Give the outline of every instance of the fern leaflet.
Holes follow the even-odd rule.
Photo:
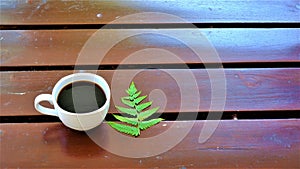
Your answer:
[[[138,123],[139,122],[135,119],[137,118],[130,118],[117,115],[113,115],[116,119],[122,122],[123,122],[133,125],[137,125]]]
[[[126,125],[113,122],[108,122],[109,125],[113,128],[117,130],[126,134],[129,134],[133,136],[138,136],[140,135],[140,131],[139,128],[134,127]]]
[[[139,120],[142,121],[145,119],[146,119],[152,115],[156,112],[158,111],[159,107],[155,107],[157,108],[153,108],[140,113],[138,117]]]
[[[132,116],[136,116],[137,114],[137,113],[136,109],[128,108],[121,107],[119,106],[115,106],[118,110],[122,112]]]
[[[152,102],[148,102],[138,105],[135,107],[138,112],[140,112],[146,108],[152,105]]]
[[[121,98],[122,103],[130,107],[134,108],[135,104],[133,101],[128,100],[124,98]]]
[[[147,121],[143,121],[139,123],[139,128],[142,130],[144,130],[158,123],[163,120],[162,118],[158,118],[156,119],[152,119]]]
[[[148,96],[146,95],[144,96],[139,97],[135,99],[134,98],[134,103],[137,104],[138,104],[142,101]]]

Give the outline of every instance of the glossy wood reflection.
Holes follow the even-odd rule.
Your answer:
[[[129,86],[131,79],[135,81],[139,89],[148,94],[153,91],[151,100],[154,100],[153,106],[162,106],[164,112],[179,112],[177,111],[187,112],[210,111],[211,102],[218,103],[223,103],[221,95],[212,100],[212,87],[218,87],[215,89],[223,89],[215,85],[211,86],[212,79],[220,84],[225,83],[221,86],[225,87],[226,93],[225,111],[252,111],[275,110],[300,110],[300,104],[299,96],[300,88],[300,71],[297,67],[292,69],[286,68],[281,69],[225,69],[224,74],[218,70],[210,69],[206,70],[196,69],[189,70],[177,69],[153,70],[121,70],[115,71],[101,70],[97,73],[104,77],[108,82],[112,90],[112,103],[110,108],[110,112],[116,112],[114,105],[121,105],[119,98],[126,95],[125,90]],[[45,93],[51,93],[54,86],[59,79],[69,74],[74,73],[74,71],[37,71],[33,72],[1,72],[1,116],[34,115],[41,115],[33,107],[33,100],[38,94]],[[200,97],[200,103],[195,100],[191,99],[185,102],[186,106],[180,109],[180,105],[182,97],[181,92],[185,91],[188,98],[193,98],[196,93],[192,92],[188,93],[185,89],[191,89],[196,87],[197,89],[191,91],[199,91]],[[133,79],[129,78],[129,76],[139,72]],[[208,73],[218,77],[209,78]],[[195,107],[199,103],[199,108]]]
[[[210,139],[201,145],[197,140],[204,122],[196,121],[193,128],[182,142],[167,152],[153,157],[132,159],[115,155],[104,150],[89,138],[85,133],[73,131],[58,123],[7,124],[0,124],[1,152],[1,168],[15,168],[19,167],[32,168],[48,167],[53,168],[68,167],[107,168],[150,168],[158,166],[164,168],[178,168],[183,167],[190,168],[209,167],[218,168],[246,168],[250,167],[257,168],[271,168],[275,166],[279,168],[288,166],[295,169],[299,164],[298,158],[299,156],[300,142],[299,137],[300,131],[299,120],[276,120],[272,121],[258,120],[252,121],[221,121],[218,127]],[[183,127],[190,122],[163,122],[148,130],[142,133],[142,137],[148,137],[161,132],[167,127],[174,125],[176,123]],[[108,126],[104,124],[100,126],[101,131],[105,131]],[[142,147],[148,149],[152,147]]]
[[[188,169],[197,168],[300,168],[300,95],[300,30],[298,24],[300,20],[300,0],[191,0],[187,1],[171,0],[160,1],[154,0],[113,1],[59,0],[0,0],[0,159],[0,168],[164,168]],[[61,123],[59,118],[43,115],[35,110],[33,103],[36,96],[42,93],[50,94],[57,81],[63,77],[76,72],[91,72],[102,76],[108,83],[112,92],[111,103],[107,120],[112,117],[111,113],[116,113],[115,105],[121,105],[120,97],[126,95],[125,90],[132,80],[148,99],[153,101],[153,106],[160,106],[159,112],[153,115],[168,119],[142,132],[140,137],[129,143],[125,140],[130,137],[123,135],[122,139],[114,137],[116,133],[106,122],[87,132],[80,132],[68,128]],[[206,113],[215,116],[217,111],[223,111],[224,106],[223,120],[199,120],[207,118]],[[127,154],[141,153],[135,158],[114,153],[105,146],[123,151]],[[141,146],[139,141],[152,139],[149,144]],[[210,136],[203,130],[205,126],[214,133]],[[162,153],[149,156],[152,152],[162,149]],[[208,136],[208,140],[201,142],[200,136]],[[51,108],[50,103],[41,103]],[[96,38],[88,45],[90,38]],[[216,130],[211,125],[218,124]]]
[[[88,39],[92,37],[96,30],[43,30],[21,31],[1,31],[1,66],[50,66],[75,65],[92,65],[96,64],[107,65],[115,65],[119,64],[126,58],[135,52],[146,49],[151,49],[156,48],[170,52],[183,61],[176,59],[168,59],[168,64],[185,62],[184,63],[191,64],[217,62],[217,60],[211,61],[208,60],[211,55],[205,53],[201,46],[206,45],[202,43],[203,39],[207,38],[211,46],[211,50],[215,49],[222,63],[273,62],[300,62],[299,53],[300,55],[299,40],[300,29],[274,29],[271,31],[268,29],[189,29],[169,29],[157,31],[153,29],[148,29],[142,30],[132,29],[126,30],[101,30],[104,36],[98,39],[113,39],[127,32],[134,34],[141,34],[124,39],[120,42],[116,42],[101,61],[100,55],[93,55],[91,51],[85,51],[84,55],[89,57],[80,62],[79,58],[83,55],[79,55]],[[105,50],[105,46],[95,41],[93,49],[99,52]],[[149,64],[143,59],[131,61],[131,64]],[[153,63],[158,64],[163,64],[156,59],[159,56],[152,56]],[[194,47],[203,52],[197,54],[192,51]],[[184,36],[185,41],[181,41],[180,37]],[[150,30],[155,33],[149,34]],[[146,57],[140,53],[141,57]],[[164,53],[160,52],[161,56]]]
[[[159,14],[143,15],[139,15],[130,19],[126,19],[120,23],[137,23],[142,24],[146,22],[151,23],[172,23],[189,22],[196,23],[211,22],[216,23],[252,22],[267,22],[271,23],[278,22],[299,22],[299,2],[296,0],[276,0],[271,2],[268,0],[242,1],[231,1],[225,0],[203,1],[205,0],[198,1],[194,0],[190,1],[151,1],[142,0],[128,1],[80,1],[72,0],[68,1],[46,0],[41,1],[5,1],[1,3],[1,24],[14,25],[65,24],[105,24],[127,15],[144,12],[156,12]],[[172,16],[162,16],[162,13],[174,15]]]

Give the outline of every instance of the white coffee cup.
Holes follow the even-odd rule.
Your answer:
[[[105,80],[101,77],[95,74],[89,73],[76,73],[64,77],[57,82],[52,91],[52,94],[42,94],[38,95],[35,99],[34,104],[36,110],[43,114],[54,116],[58,116],[64,125],[73,129],[81,131],[89,130],[100,125],[103,121],[108,111],[110,102],[111,92],[109,86]],[[96,110],[89,112],[83,113],[79,113],[69,112],[63,109],[58,105],[57,100],[59,94],[63,88],[69,84],[73,83],[79,81],[85,81],[89,82],[94,83],[100,87],[103,91],[106,97],[106,101],[103,106]],[[43,101],[46,101],[53,105],[54,105],[54,109],[48,108],[39,104]]]

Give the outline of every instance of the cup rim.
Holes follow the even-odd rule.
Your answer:
[[[104,78],[96,74],[90,73],[74,73],[63,77],[56,83],[52,91],[52,98],[54,106],[55,107],[59,108],[59,111],[64,113],[66,114],[80,116],[84,116],[99,113],[97,112],[102,111],[109,106],[111,94],[111,92],[108,84]],[[104,105],[103,105],[99,108],[93,111],[89,112],[82,113],[70,112],[62,108],[58,105],[57,100],[58,95],[63,88],[67,85],[78,81],[83,81],[83,80],[97,84],[103,91],[104,92],[106,97],[106,101]],[[94,81],[92,81],[88,79],[77,80],[66,83],[61,87],[61,84],[68,80],[69,79],[76,77],[80,77],[79,76],[85,77],[96,78],[102,82],[103,82],[104,86],[104,87]],[[105,88],[106,86],[107,90],[103,88]],[[107,114],[107,112],[104,113]]]

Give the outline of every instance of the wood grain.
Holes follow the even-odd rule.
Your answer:
[[[15,119],[0,125],[0,168],[147,168],[300,168],[300,119],[260,120],[222,120],[211,138],[205,143],[198,142],[200,132],[207,121],[165,121],[143,132],[140,138],[146,138],[158,135],[170,129],[175,128],[164,141],[141,147],[136,144],[136,149],[150,151],[162,144],[168,144],[190,125],[195,124],[185,138],[172,149],[161,154],[147,158],[128,158],[115,155],[99,146],[88,137],[87,133],[71,130],[59,122],[43,123],[17,123],[22,116],[42,118],[41,114],[34,109],[33,104],[34,99],[38,94],[51,92],[56,82],[61,78],[75,72],[71,70],[53,70],[77,65],[97,65],[116,66],[133,54],[148,51],[149,56],[142,53],[143,58],[129,62],[134,65],[148,64],[151,57],[158,58],[153,64],[185,64],[216,63],[208,59],[212,56],[203,49],[200,53],[205,60],[200,60],[189,47],[207,47],[198,39],[203,34],[211,43],[218,53],[222,63],[237,65],[233,68],[225,68],[224,77],[214,74],[221,69],[190,69],[186,67],[179,69],[100,70],[96,72],[107,80],[112,90],[112,100],[109,113],[116,113],[115,105],[121,105],[119,98],[123,96],[133,73],[138,72],[134,78],[137,87],[153,101],[153,106],[161,106],[160,111],[170,116],[178,112],[182,115],[198,115],[192,112],[205,112],[215,109],[211,102],[219,104],[225,101],[224,111],[248,113],[259,112],[283,113],[291,110],[295,112],[300,110],[300,69],[293,66],[300,62],[300,29],[292,27],[300,21],[300,4],[298,0],[267,0],[239,1],[221,0],[159,1],[155,0],[113,1],[81,1],[35,0],[19,1],[0,1],[0,69],[0,118]],[[78,57],[87,40],[98,30],[89,28],[96,28],[112,22],[119,29],[101,29],[105,36],[99,37],[108,40],[102,44],[95,40],[92,50],[87,51],[86,58]],[[109,127],[106,122],[88,133],[96,134],[97,138],[106,137],[106,141],[111,145],[118,143],[124,150],[127,146],[123,140],[112,139]],[[97,52],[105,50],[104,44],[123,34],[127,31],[140,34],[122,40],[113,47],[100,63]],[[177,56],[180,60],[170,59],[163,61],[163,53],[151,53],[152,48],[168,51]],[[184,28],[193,24],[203,28],[213,25],[239,28],[213,29]],[[219,95],[213,99],[212,93],[220,94],[224,91],[213,86],[226,84],[226,100]],[[285,64],[284,68],[268,68],[268,63]],[[2,71],[6,70],[22,70],[26,67],[31,70],[38,68],[50,71]],[[153,12],[149,14],[139,15],[126,19],[122,17],[141,12]],[[254,27],[282,27],[290,28],[259,29]],[[185,37],[188,43],[184,43],[180,38],[176,40],[175,35]],[[238,64],[253,66],[250,68],[236,68]],[[266,64],[265,68],[254,68],[256,63],[261,65]],[[125,29],[131,24],[140,29]],[[163,28],[163,24],[170,29],[148,29],[155,27]],[[200,101],[194,98],[198,91],[200,95]],[[162,36],[165,32],[174,36]],[[287,68],[288,62],[294,68]],[[3,30],[5,29],[24,29],[22,30]],[[66,27],[74,29],[57,29]],[[46,106],[52,106],[46,103],[41,103]],[[180,108],[182,101],[185,106]],[[240,28],[249,26],[254,28]]]
[[[99,43],[95,42],[94,49],[85,53],[86,59],[84,61],[79,61],[79,54],[87,40],[91,37],[96,30],[40,30],[18,31],[1,31],[1,51],[0,66],[57,66],[81,64],[88,65],[100,64],[101,65],[117,65],[132,54],[141,50],[157,48],[171,52],[183,61],[180,62],[176,59],[168,59],[168,63],[180,63],[195,64],[204,62],[207,63],[213,62],[208,60],[212,56],[202,51],[198,54],[202,57],[202,61],[189,47],[198,47],[203,46],[201,35],[202,34],[208,39],[217,52],[222,62],[225,63],[268,62],[300,62],[300,45],[299,41],[300,29],[260,29],[162,29],[153,34],[146,33],[154,29],[130,30],[122,30],[102,30],[105,37],[100,37],[108,40],[113,39],[126,31],[136,34],[140,32],[140,35],[129,37],[118,43],[106,54],[101,62],[99,54],[95,56],[92,51],[104,51],[105,47]],[[157,60],[153,60],[158,57],[153,54],[147,59],[140,59],[132,60],[130,64],[147,64],[152,57],[153,63],[163,64]],[[184,36],[187,40],[186,44],[175,39],[179,35]],[[168,37],[160,34],[170,34],[174,36]]]
[[[153,0],[115,1],[77,1],[73,0],[67,1],[48,0],[46,1],[5,1],[1,3],[0,17],[1,25],[38,25],[43,24],[47,25],[54,24],[106,24],[119,18],[127,15],[142,12],[157,12],[169,14],[182,18],[188,22],[197,23],[231,23],[240,22],[244,23],[251,22],[266,22],[270,23],[299,22],[299,1],[295,0],[276,0],[272,1],[268,0],[242,1],[215,0],[211,1],[198,1],[194,0],[188,1],[172,1],[170,0],[162,2]],[[181,20],[167,17],[163,17],[151,14],[153,15],[148,15],[140,16],[128,19],[121,23],[164,23],[181,23]]]
[[[32,168],[77,168],[81,167],[90,168],[153,168],[157,167],[162,168],[251,168],[299,168],[300,144],[300,120],[255,120],[251,121],[239,120],[237,121],[221,121],[217,129],[207,142],[202,144],[197,142],[204,121],[195,121],[194,127],[190,131],[188,135],[176,146],[169,151],[153,157],[145,158],[127,158],[115,155],[102,149],[83,132],[78,132],[68,129],[60,123],[44,123],[18,124],[14,123],[8,124],[0,124],[1,168],[15,168],[19,167]],[[141,136],[145,138],[154,136],[176,125],[180,126],[178,130],[182,129],[189,125],[192,121],[182,122],[163,122],[143,132]],[[102,132],[107,132],[109,127],[107,124],[103,124],[94,130],[95,133],[101,135]],[[120,142],[120,140],[110,140],[111,143]],[[140,147],[140,149],[150,149],[153,147]]]
[[[277,69],[224,69],[226,82],[219,74],[216,69],[173,69],[151,70],[116,70],[118,71],[101,70],[97,73],[105,78],[108,82],[111,88],[113,94],[110,112],[116,112],[114,105],[121,105],[119,98],[126,95],[124,90],[128,88],[130,81],[134,80],[137,85],[138,89],[142,90],[144,94],[152,94],[153,106],[161,106],[163,112],[206,112],[210,110],[211,102],[216,103],[223,103],[222,97],[218,96],[212,100],[212,80],[217,84],[226,83],[226,98],[225,111],[254,111],[277,110],[300,110],[300,68],[285,68]],[[73,73],[73,71],[36,71],[34,72],[1,72],[1,104],[0,108],[1,116],[36,115],[41,115],[33,107],[34,98],[39,94],[44,93],[51,93],[52,89],[57,81],[64,76]],[[199,102],[194,98],[199,90],[200,97],[200,107],[195,107]],[[218,90],[217,93],[222,93],[219,87],[213,90]],[[185,107],[180,107],[180,103],[185,103]],[[180,101],[186,96],[187,100]],[[135,73],[139,73],[135,76],[130,76]],[[208,73],[211,73],[211,79],[209,78]],[[195,78],[195,86],[193,84]]]

